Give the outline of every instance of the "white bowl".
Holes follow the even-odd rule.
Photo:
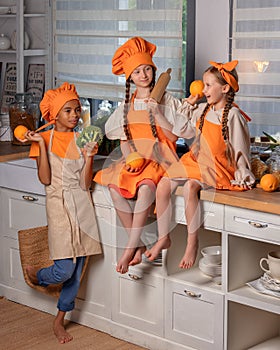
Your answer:
[[[205,262],[205,258],[203,258],[199,260],[199,269],[205,274],[212,277],[221,276],[222,272],[222,267],[220,264],[216,265],[212,264],[213,265],[209,265]]]
[[[221,246],[207,246],[209,247],[204,247],[201,251],[201,253],[205,259],[205,263],[210,264],[221,264],[222,257],[222,253]]]

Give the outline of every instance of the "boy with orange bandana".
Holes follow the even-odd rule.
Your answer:
[[[145,253],[149,260],[153,261],[162,249],[168,249],[171,243],[169,235],[172,209],[171,196],[179,184],[184,184],[183,191],[185,203],[185,213],[188,231],[187,247],[179,266],[186,269],[192,267],[196,259],[198,247],[198,231],[201,224],[199,197],[199,191],[203,188],[210,188],[241,191],[250,189],[254,183],[254,177],[250,169],[250,138],[247,124],[248,116],[233,103],[235,94],[239,89],[237,72],[235,68],[239,61],[234,61],[223,64],[210,61],[211,66],[203,74],[204,94],[208,103],[195,104],[199,100],[199,95],[186,98],[180,111],[182,114],[181,119],[176,125],[172,132],[182,137],[189,138],[195,138],[190,151],[184,155],[168,169],[168,174],[162,179],[158,185],[156,197],[159,236],[158,241],[152,248]]]
[[[64,329],[64,320],[66,312],[73,310],[75,305],[75,299],[79,289],[82,270],[87,256],[101,253],[97,223],[89,189],[92,181],[93,171],[93,158],[98,149],[96,142],[88,142],[83,149],[79,149],[76,144],[76,134],[73,130],[77,126],[81,113],[81,106],[74,84],[64,83],[59,88],[47,91],[40,104],[42,116],[48,123],[43,125],[40,129],[53,125],[53,129],[39,133],[29,130],[25,135],[25,141],[32,141],[30,152],[30,158],[36,158],[38,170],[38,177],[45,186],[50,258],[54,260],[54,264],[47,268],[37,269],[31,266],[27,267],[26,271],[33,284],[38,284],[45,287],[51,284],[63,284],[57,305],[58,312],[53,324],[53,330],[60,343],[65,343],[71,341],[73,337]]]

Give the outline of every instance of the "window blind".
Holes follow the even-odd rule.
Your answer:
[[[167,89],[179,95],[183,92],[182,83],[182,47],[183,43],[182,32],[182,0],[104,0],[100,1],[86,0],[54,0],[54,70],[55,84],[59,85],[65,81],[76,84],[77,90],[81,96],[98,99],[117,100],[123,99],[124,95],[125,77],[113,75],[111,61],[116,49],[128,39],[134,36],[141,36],[157,46],[154,61],[158,68],[157,76],[168,68],[172,67],[172,79]]]
[[[280,120],[279,116],[280,106],[280,0],[232,0],[232,59],[239,59],[238,71],[240,86],[240,90],[236,96],[236,100],[241,107],[253,118],[249,125],[252,136],[261,136],[263,131],[274,134],[280,131]]]

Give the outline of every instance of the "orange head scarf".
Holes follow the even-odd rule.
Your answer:
[[[43,117],[48,123],[36,130],[38,131],[47,127],[47,126],[55,124],[56,117],[61,109],[68,101],[75,100],[79,101],[79,97],[77,93],[74,85],[66,82],[59,87],[53,90],[49,90],[45,93],[43,98],[40,103],[40,109]]]
[[[236,93],[239,89],[239,87],[238,83],[235,78],[230,72],[237,66],[238,62],[237,60],[233,60],[235,61],[231,61],[224,64],[215,62],[213,61],[209,61],[210,64],[214,67],[218,69],[224,79],[233,89]]]
[[[112,72],[117,75],[125,74],[127,80],[129,78],[134,69],[141,65],[145,64],[153,66],[155,69],[157,68],[152,60],[152,58],[156,50],[156,46],[140,37],[133,37],[120,47],[116,51],[113,57],[112,62]]]

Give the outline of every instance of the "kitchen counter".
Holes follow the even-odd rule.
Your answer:
[[[218,203],[237,207],[265,212],[273,214],[280,214],[280,191],[272,192],[266,192],[259,188],[254,188],[254,189],[246,191],[241,192],[237,191],[215,190],[207,190],[201,191],[201,200],[212,201]],[[182,195],[183,192],[182,187],[179,187],[176,192],[177,195]]]
[[[0,162],[4,162],[21,159],[26,158],[28,157],[29,153],[30,145],[24,146],[13,145],[12,142],[5,141],[7,142],[0,142]]]

